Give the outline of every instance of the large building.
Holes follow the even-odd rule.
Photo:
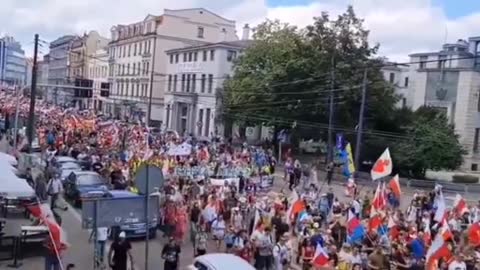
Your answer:
[[[109,55],[106,49],[99,49],[89,58],[88,65],[88,69],[87,78],[93,81],[93,96],[92,101],[89,101],[88,108],[93,109],[97,112],[106,112],[106,107],[105,105],[108,98],[109,91],[108,74],[109,65],[108,58],[109,60]]]
[[[70,84],[69,55],[70,48],[73,42],[77,37],[72,35],[67,35],[61,37],[50,43],[49,61],[48,70],[48,83],[50,86],[45,88],[47,99],[47,101],[51,102],[57,105],[70,105],[74,97],[73,89],[64,87]]]
[[[214,134],[224,134],[223,126],[217,113],[220,100],[218,100],[218,91],[222,91],[224,80],[228,78],[232,73],[232,67],[234,59],[252,42],[249,40],[239,40],[235,41],[212,43],[203,45],[186,47],[167,51],[168,60],[167,69],[167,78],[166,82],[164,122],[167,129],[172,129],[182,134],[185,133],[209,137]],[[244,30],[245,34],[248,38],[248,25]]]
[[[110,60],[111,65],[109,71],[111,87],[109,101],[110,113],[117,117],[138,118],[145,121],[148,109],[151,96],[151,125],[161,125],[164,118],[164,90],[167,73],[166,69],[168,60],[165,52],[172,49],[216,42],[239,40],[235,32],[235,22],[224,18],[203,8],[194,8],[196,9],[164,10],[164,15],[158,16],[149,15],[142,21],[127,25],[117,25],[111,28],[112,41],[109,46]]]
[[[464,157],[464,162],[462,169],[468,171],[478,171],[480,162],[480,57],[480,37],[473,37],[467,41],[461,40],[452,44],[444,44],[440,51],[410,54],[411,63],[408,76],[410,81],[407,96],[407,105],[415,110],[424,105],[437,108],[445,112],[460,137],[460,142],[468,152]]]
[[[23,86],[26,85],[27,69],[25,53],[21,46],[19,42],[15,41],[13,37],[6,36],[0,39],[0,84],[13,85],[19,85]]]
[[[385,80],[391,84],[394,88],[396,94],[400,96],[400,98],[397,104],[397,107],[402,108],[407,107],[408,96],[409,78],[409,70],[408,66],[404,65],[399,65],[392,63],[386,63],[385,67],[382,68],[382,70]]]

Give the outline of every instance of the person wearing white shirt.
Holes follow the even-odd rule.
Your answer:
[[[108,239],[108,228],[106,227],[98,227],[96,231],[96,240],[97,250],[96,250],[98,259],[103,265],[105,253],[105,248],[106,242]],[[93,237],[94,237],[95,232],[92,230],[89,240],[89,242],[91,242]]]
[[[457,253],[456,255],[455,253],[454,259],[448,266],[448,270],[465,270],[467,269],[466,264],[463,260],[463,259],[461,254]]]
[[[47,194],[52,197],[51,198],[51,202],[50,204],[52,211],[57,207],[62,209],[65,211],[68,209],[67,206],[62,207],[58,207],[58,202],[61,198],[60,199],[61,194],[63,191],[63,185],[61,181],[58,176],[57,174],[56,176],[51,179],[47,185]]]

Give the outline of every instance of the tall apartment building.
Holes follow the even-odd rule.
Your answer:
[[[213,134],[218,134],[220,135],[224,133],[224,125],[220,122],[217,113],[220,101],[218,91],[222,91],[224,80],[231,76],[233,63],[235,59],[252,41],[248,39],[249,26],[245,26],[243,35],[247,39],[228,42],[221,42],[175,49],[167,51],[168,60],[165,99],[165,109],[163,122],[166,128],[175,130],[180,133],[194,134],[198,136],[204,136],[209,137]]]
[[[107,47],[109,40],[103,37],[96,31],[90,31],[89,33],[75,39],[72,43],[69,52],[69,78],[70,82],[77,86],[82,86],[91,85],[91,83],[84,83],[85,80],[88,79],[89,65],[92,61],[94,56],[99,49],[103,49]],[[77,107],[82,109],[87,108],[92,108],[94,103],[93,96],[78,95],[82,92],[77,90],[74,100]],[[104,63],[108,63],[108,59],[107,61]]]
[[[460,40],[456,43],[444,44],[440,51],[421,53],[415,53],[410,55],[411,64],[408,76],[410,81],[407,96],[407,105],[415,110],[424,105],[434,107],[445,112],[451,122],[455,127],[456,132],[460,137],[460,142],[468,152],[464,157],[464,162],[462,169],[468,171],[478,171],[480,162],[480,147],[479,143],[480,137],[480,37],[472,37],[468,41]]]
[[[0,84],[13,85],[19,85],[24,86],[26,83],[26,76],[27,70],[25,53],[21,46],[19,42],[15,41],[14,37],[6,36],[0,39]]]
[[[46,93],[47,95],[47,87],[41,85],[47,85],[48,83],[48,79],[49,59],[50,59],[49,54],[45,54],[47,55],[44,55],[42,60],[38,61],[37,76],[37,88],[40,93],[41,91],[41,94],[42,98],[46,100],[47,98]]]
[[[47,101],[59,105],[67,105],[72,103],[74,96],[73,89],[65,87],[70,84],[69,55],[70,48],[73,42],[77,37],[72,35],[65,35],[50,43],[49,61],[48,70],[48,85],[57,85],[59,86],[46,87],[45,92],[46,90]]]
[[[165,52],[172,49],[215,42],[239,40],[235,33],[235,22],[224,18],[203,8],[171,10],[166,9],[161,16],[149,15],[142,21],[127,25],[117,25],[111,28],[112,41],[109,46],[110,60],[110,67],[109,72],[111,87],[109,101],[110,113],[118,117],[135,117],[144,120],[148,110],[151,87],[152,87],[151,102],[151,124],[160,125],[164,118],[164,91],[166,76],[166,65],[168,60]]]
[[[89,102],[88,107],[89,109],[93,109],[97,112],[105,112],[106,108],[105,104],[108,98],[109,88],[108,77],[109,61],[108,63],[109,55],[106,49],[99,49],[89,58],[88,63],[88,67],[87,78],[93,81],[93,99]]]

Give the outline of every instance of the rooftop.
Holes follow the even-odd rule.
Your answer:
[[[188,46],[186,47],[174,49],[166,51],[167,54],[178,52],[197,50],[209,48],[215,48],[219,47],[223,48],[242,49],[244,49],[253,44],[255,42],[252,40],[238,40],[236,41],[228,41],[213,43],[209,43],[201,45]]]

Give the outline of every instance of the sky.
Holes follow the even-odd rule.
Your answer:
[[[333,17],[346,10],[348,5],[352,5],[359,17],[364,18],[366,27],[370,30],[370,43],[380,45],[379,55],[387,57],[394,61],[407,61],[410,53],[433,51],[439,50],[444,42],[455,42],[459,39],[468,39],[468,37],[480,35],[480,1],[476,0],[238,0],[234,1],[226,0],[92,0],[1,0],[0,11],[0,34],[8,34],[20,41],[26,50],[28,55],[32,55],[33,39],[34,34],[39,33],[42,40],[51,41],[64,34],[82,34],[91,30],[96,30],[109,38],[109,28],[114,25],[131,23],[143,20],[147,14],[161,15],[164,8],[169,9],[203,7],[227,18],[235,20],[239,31],[246,22],[253,26],[267,19],[276,19],[303,27],[312,23],[314,17],[326,10]],[[49,51],[45,44],[40,50],[43,54]]]

